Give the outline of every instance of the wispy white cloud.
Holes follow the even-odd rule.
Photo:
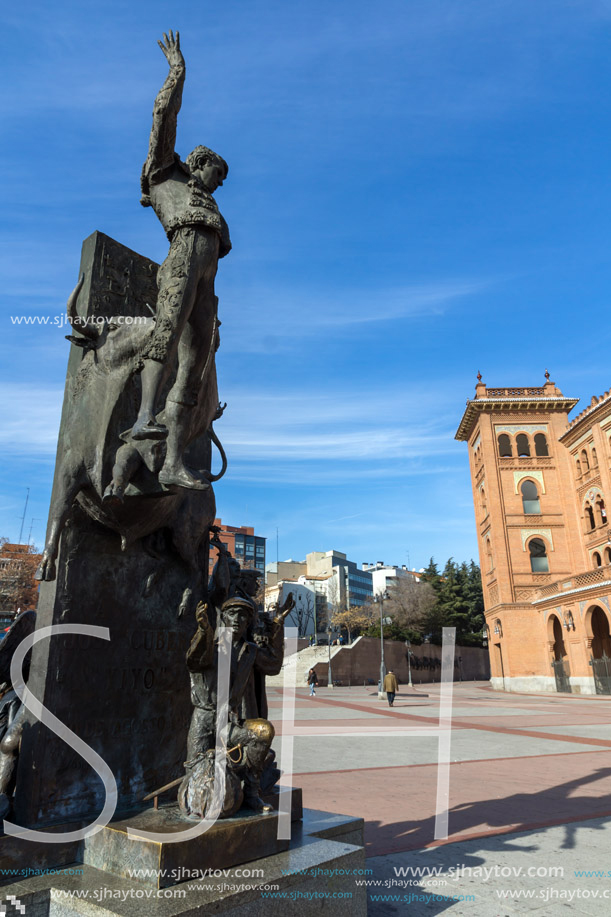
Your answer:
[[[4,455],[50,456],[55,455],[60,422],[63,390],[59,388],[22,384],[6,383],[2,385],[3,400],[2,423],[0,427],[0,447]]]
[[[434,394],[374,391],[335,390],[331,399],[323,392],[276,392],[233,389],[229,394],[231,406],[216,426],[231,463],[231,479],[237,481],[273,481],[277,483],[328,484],[352,478],[372,481],[383,478],[428,475],[449,470],[452,456],[457,455],[450,418],[438,412],[433,419],[424,411],[425,398],[434,401]],[[10,383],[4,386],[4,414],[0,437],[0,445],[5,455],[23,455],[52,458],[55,454],[63,394],[62,388]],[[417,397],[421,411],[416,418],[406,417],[404,407],[407,401]]]
[[[397,482],[424,477],[431,478],[441,475],[447,476],[456,472],[456,466],[431,463],[422,466],[390,464],[382,462],[374,466],[356,465],[343,465],[339,460],[325,464],[283,464],[276,462],[256,462],[234,461],[230,455],[228,477],[230,482],[262,485],[269,488],[272,481],[274,488],[281,486],[296,486],[312,488],[320,488],[356,486],[360,483],[372,485],[378,482]]]
[[[262,352],[291,349],[305,338],[324,338],[336,332],[363,331],[372,326],[418,318],[444,315],[457,301],[478,295],[495,282],[491,279],[456,278],[438,282],[411,284],[387,289],[374,287],[370,289],[344,287],[334,294],[324,290],[306,289],[298,285],[286,290],[265,288],[238,292],[232,289],[221,301],[221,314],[234,315],[239,310],[239,321],[232,320],[223,326],[223,348],[230,352]]]
[[[304,391],[236,389],[225,392],[230,406],[216,428],[229,456],[232,478],[236,480],[322,485],[357,479],[371,481],[447,472],[458,455],[454,439],[455,417],[447,400],[447,392],[412,388],[368,390],[335,386],[332,393],[314,390]],[[418,412],[410,413],[405,407],[410,404],[418,404]]]

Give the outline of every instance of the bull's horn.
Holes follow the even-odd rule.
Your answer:
[[[67,302],[67,312],[69,321],[73,330],[88,338],[93,340],[97,339],[97,330],[91,327],[86,321],[82,323],[79,315],[76,310],[76,305],[79,293],[84,283],[85,275],[82,273],[76,286],[70,295]]]
[[[152,317],[156,317],[156,313],[152,306],[147,302],[146,304],[145,302],[146,307],[148,308],[151,313]]]

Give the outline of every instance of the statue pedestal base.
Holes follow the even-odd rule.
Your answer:
[[[172,842],[172,835],[198,825],[195,821],[187,822],[180,815],[178,806],[165,806],[157,810],[151,809],[120,821],[113,822],[85,841],[82,862],[86,865],[133,881],[139,885],[158,889],[165,888],[221,870],[228,869],[285,851],[289,845],[289,840],[278,839],[278,812],[262,815],[242,809],[233,817],[218,820],[209,830],[198,836],[184,841]],[[155,841],[127,835],[128,830],[136,833],[140,830],[167,836],[167,841]]]
[[[164,870],[168,873],[182,866],[186,869],[195,857],[193,869],[228,868],[286,849],[288,842],[276,840],[278,818],[277,811],[265,816],[243,810],[231,819],[219,820],[206,834],[185,843],[165,844],[142,840],[133,840],[127,836],[127,828],[173,833],[197,824],[178,817],[178,807],[170,805],[157,810],[153,808],[119,818],[85,841],[34,842],[18,837],[0,836],[0,885],[3,876],[26,877],[80,863],[121,876],[129,877],[129,869],[148,870],[151,875],[134,881],[153,887],[167,887],[183,880],[189,873],[182,873],[183,877],[157,884],[156,875]],[[302,819],[302,789],[293,787],[291,791],[291,821],[293,825]],[[61,835],[84,827],[84,822],[53,826],[48,831]],[[262,797],[277,810],[280,797],[279,787],[275,787]]]
[[[87,865],[72,868],[80,874],[70,875],[70,868],[52,875],[38,875],[4,884],[0,888],[0,900],[5,902],[10,894],[25,907],[25,913],[43,917],[187,917],[196,913],[212,913],[238,917],[254,914],[279,915],[298,912],[301,917],[311,917],[324,913],[331,917],[347,913],[347,900],[351,917],[367,917],[367,890],[365,885],[355,885],[362,879],[365,862],[362,819],[305,809],[302,822],[293,822],[289,848],[283,852],[254,860],[250,867],[226,868],[221,877],[207,876],[183,881],[171,888],[159,889],[145,888],[136,881],[109,874]],[[200,861],[198,868],[204,870],[208,864]]]

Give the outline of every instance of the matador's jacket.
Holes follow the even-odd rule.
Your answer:
[[[144,207],[152,206],[170,241],[178,228],[186,226],[199,226],[211,229],[219,235],[219,257],[224,257],[232,249],[228,227],[213,196],[191,172],[189,168],[174,151],[177,119],[180,110],[186,69],[184,65],[173,65],[155,101],[148,156],[144,164],[141,177],[142,196],[141,202]]]

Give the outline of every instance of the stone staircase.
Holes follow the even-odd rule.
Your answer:
[[[266,676],[266,685],[272,687],[282,687],[284,679],[284,672],[288,667],[296,666],[296,675],[295,682],[297,687],[306,687],[306,676],[310,668],[321,662],[327,662],[329,658],[329,646],[310,646],[288,657],[284,660],[281,672],[276,676]],[[340,652],[350,650],[362,638],[358,637],[351,645],[337,646],[331,646],[331,660]]]

